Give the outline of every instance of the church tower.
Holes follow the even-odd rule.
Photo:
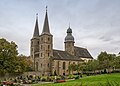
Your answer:
[[[48,19],[47,8],[46,6],[46,11],[44,23],[43,28],[43,30],[40,36],[39,50],[40,54],[40,63],[39,61],[41,68],[40,66],[40,71],[42,74],[49,75],[51,72],[51,63],[50,58],[53,57],[53,36],[50,32]]]
[[[33,65],[34,71],[35,69],[35,61],[36,55],[35,55],[38,51],[39,53],[39,46],[38,48],[39,44],[39,32],[38,19],[38,14],[36,14],[36,21],[34,31],[33,36],[31,40],[30,54],[30,55],[34,62],[32,63],[34,63]],[[38,54],[37,56],[39,57]]]
[[[66,51],[71,54],[74,55],[74,45],[75,41],[74,43],[74,37],[72,35],[72,29],[69,27],[67,30],[67,36],[65,38],[65,43],[64,41],[65,45],[65,51]]]

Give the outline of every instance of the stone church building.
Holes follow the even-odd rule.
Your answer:
[[[42,32],[40,35],[39,32],[38,21],[38,17],[37,15],[36,20],[33,36],[31,40],[30,53],[31,57],[33,60],[34,66],[34,70],[38,72],[42,75],[50,75],[56,73],[58,75],[66,75],[70,74],[70,71],[68,69],[69,65],[72,64],[78,64],[85,61],[92,60],[93,58],[90,54],[86,48],[82,48],[77,46],[74,46],[75,40],[74,42],[74,38],[72,34],[72,29],[70,27],[67,29],[67,33],[65,38],[64,41],[64,51],[62,50],[57,50],[53,49],[53,35],[51,34],[49,25],[48,16],[47,9],[46,11],[45,18]]]

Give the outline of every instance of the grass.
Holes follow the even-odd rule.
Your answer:
[[[120,73],[114,73],[116,74],[112,73],[114,74],[105,74],[93,76],[84,77],[80,79],[76,80],[69,81],[62,83],[58,83],[44,84],[32,85],[35,86],[120,86]]]

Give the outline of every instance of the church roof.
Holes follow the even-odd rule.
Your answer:
[[[34,31],[33,37],[39,37],[39,32],[38,19],[38,14],[36,14],[36,21]]]
[[[86,48],[76,47],[76,45],[74,51],[75,49],[74,53],[75,51],[75,56],[85,58],[89,58],[93,59],[93,58],[90,54]]]
[[[50,34],[49,24],[48,19],[47,11],[47,7],[46,6],[46,11],[44,23],[42,34]]]
[[[57,50],[53,50],[53,59],[56,60],[67,60],[80,61],[84,61],[80,59],[80,58],[70,54],[65,51]]]

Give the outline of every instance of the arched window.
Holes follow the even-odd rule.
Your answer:
[[[70,66],[70,61],[69,64]]]
[[[33,41],[32,40],[31,45],[33,45]]]
[[[75,62],[72,63],[75,64]]]
[[[41,63],[41,67],[42,69],[42,65]]]
[[[49,36],[48,38],[48,42],[50,40]]]
[[[41,41],[43,41],[43,37],[42,36]]]
[[[38,71],[38,62],[36,62],[36,71]]]
[[[48,58],[50,56],[48,52]]]
[[[63,70],[65,70],[66,66],[65,62],[63,62]]]
[[[48,69],[50,66],[48,62],[48,64]]]
[[[42,44],[41,46],[41,51],[42,49]]]
[[[50,49],[50,45],[48,45],[48,51]]]
[[[39,42],[38,40],[38,44],[39,46]]]

